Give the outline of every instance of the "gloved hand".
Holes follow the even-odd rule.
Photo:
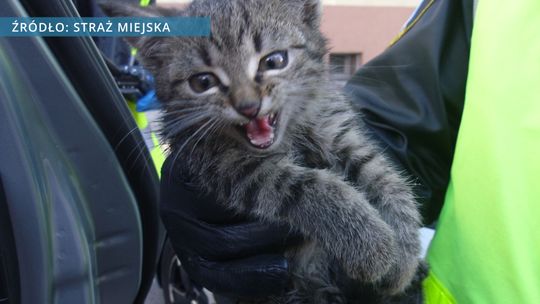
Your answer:
[[[175,251],[179,256],[186,271],[194,282],[216,293],[237,298],[257,298],[283,293],[289,282],[288,264],[283,254],[287,247],[300,242],[302,237],[290,233],[289,227],[278,227],[270,226],[238,216],[217,203],[215,198],[202,195],[191,185],[182,179],[180,164],[173,164],[173,160],[170,156],[163,165],[162,172],[160,208],[162,218]]]

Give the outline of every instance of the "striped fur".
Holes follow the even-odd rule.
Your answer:
[[[292,249],[289,253],[294,279],[289,295],[278,299],[269,299],[267,303],[364,303],[361,295],[354,300],[347,299],[340,276],[368,287],[369,291],[383,297],[401,294],[410,284],[418,266],[419,242],[417,232],[420,222],[414,198],[405,177],[395,170],[379,148],[367,137],[361,122],[348,101],[328,80],[328,68],[323,59],[327,51],[325,40],[319,30],[320,4],[317,0],[198,0],[181,12],[136,9],[112,4],[105,7],[111,15],[167,15],[212,16],[212,36],[208,38],[139,38],[131,41],[140,51],[142,61],[156,76],[158,98],[165,102],[163,133],[175,161],[183,164],[180,174],[204,192],[216,194],[220,203],[235,211],[269,223],[285,223],[310,239],[303,247]],[[275,142],[268,150],[257,149],[250,145],[237,126],[246,120],[233,111],[234,103],[247,98],[269,99],[260,111],[280,112]],[[263,56],[277,50],[287,50],[290,57],[289,66],[277,74],[263,73],[253,68]],[[217,75],[222,84],[210,94],[195,94],[189,88],[188,80],[191,75],[208,71]]]

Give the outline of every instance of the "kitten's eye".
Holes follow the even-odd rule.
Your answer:
[[[198,74],[191,77],[188,81],[191,88],[194,92],[198,93],[202,93],[218,85],[219,84],[219,80],[218,79],[214,74],[210,73],[201,73],[203,74]]]
[[[281,69],[285,68],[288,64],[288,55],[287,51],[277,51],[272,53],[261,59],[259,66],[259,71],[263,71]]]

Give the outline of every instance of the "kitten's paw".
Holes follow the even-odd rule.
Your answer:
[[[421,288],[422,281],[427,277],[428,271],[428,267],[426,262],[418,260],[416,257],[412,257],[407,261],[400,261],[400,264],[396,264],[381,280],[377,285],[377,288],[380,293],[387,295],[396,295],[404,292],[408,290]]]
[[[369,230],[362,235],[358,235],[347,244],[344,249],[344,254],[342,259],[343,265],[348,276],[353,279],[357,279],[366,282],[375,282],[382,278],[391,268],[395,263],[397,259],[397,255],[396,246],[393,233],[389,226],[381,221],[376,225],[372,225]]]
[[[398,294],[404,291],[411,283],[414,277],[418,267],[418,262],[417,258],[407,259],[401,259],[401,257],[395,265],[388,271],[380,281],[378,285],[380,290],[387,295],[393,295]]]

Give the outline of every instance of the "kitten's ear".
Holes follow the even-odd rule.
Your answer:
[[[303,19],[304,23],[311,27],[318,28],[320,24],[322,13],[322,1],[318,0],[301,0],[303,7]]]

